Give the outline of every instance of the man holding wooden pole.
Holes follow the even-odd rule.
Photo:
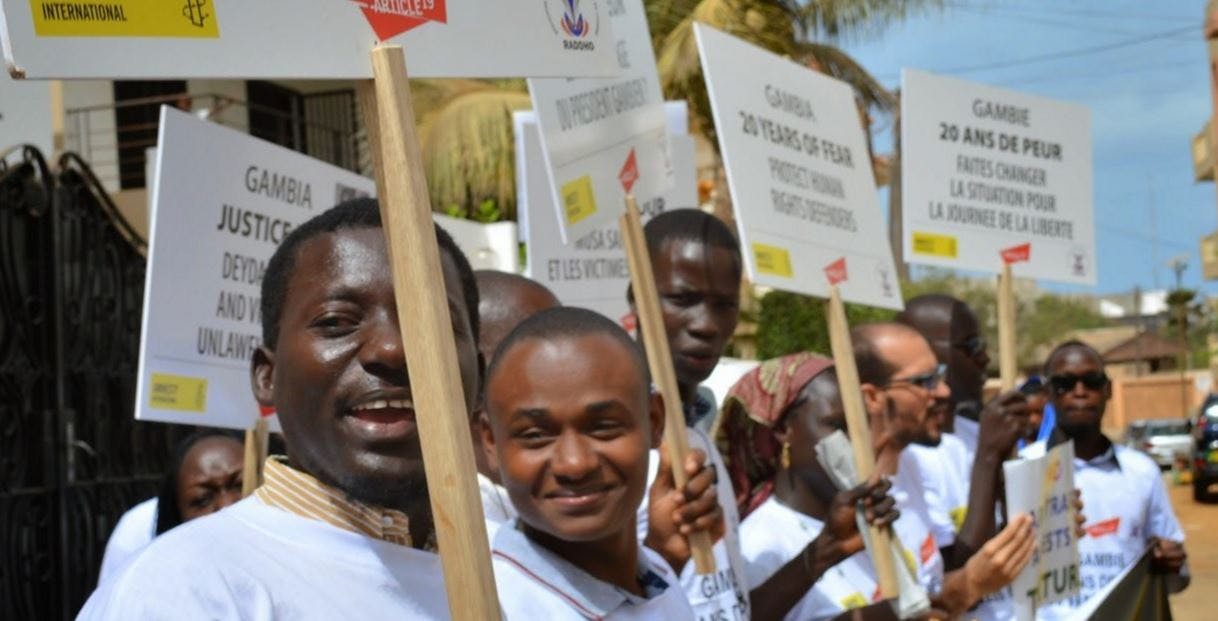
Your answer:
[[[415,399],[423,397],[408,378],[386,242],[376,201],[363,199],[342,204],[293,230],[269,262],[262,286],[263,346],[252,361],[251,384],[259,403],[277,408],[289,454],[266,461],[265,482],[252,496],[206,520],[195,521],[158,538],[118,579],[102,585],[82,610],[81,619],[173,618],[182,619],[311,617],[316,618],[450,618],[435,536],[415,413]],[[463,394],[466,404],[474,404],[481,367],[478,351],[477,292],[468,262],[448,235],[436,227],[444,285],[433,294],[443,298],[455,336],[456,376],[448,378]],[[464,430],[469,411],[449,413]]]

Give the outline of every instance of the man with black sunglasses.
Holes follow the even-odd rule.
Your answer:
[[[1049,382],[1051,400],[1056,412],[1056,428],[1051,444],[1074,440],[1075,482],[1087,507],[1086,535],[1079,539],[1081,594],[1069,600],[1039,609],[1038,619],[1066,619],[1150,548],[1153,571],[1169,574],[1168,587],[1173,592],[1182,590],[1188,583],[1183,544],[1184,534],[1172,509],[1158,466],[1149,458],[1138,451],[1114,444],[1101,432],[1101,420],[1111,393],[1111,382],[1104,372],[1102,358],[1095,349],[1079,341],[1070,341],[1056,347],[1047,358],[1044,370]]]

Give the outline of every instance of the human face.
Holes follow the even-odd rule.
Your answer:
[[[1064,392],[1060,392],[1052,385],[1054,376],[1071,376],[1075,377],[1103,372],[1102,362],[1090,351],[1077,347],[1072,347],[1059,352],[1053,360],[1049,371],[1050,395],[1056,414],[1056,425],[1071,437],[1084,433],[1098,433],[1102,416],[1111,393],[1111,383],[1107,382],[1097,387],[1088,387],[1083,381],[1076,381],[1072,387]]]
[[[184,522],[218,511],[240,500],[242,492],[243,445],[235,439],[223,436],[211,436],[196,442],[187,452],[179,469],[176,485],[176,496],[179,512]]]
[[[621,343],[604,334],[523,340],[505,352],[489,382],[483,440],[492,461],[530,536],[545,543],[606,541],[635,531],[635,514],[646,490],[649,449],[658,446],[663,428],[662,403],[651,396],[643,374],[636,361]]]
[[[838,389],[836,377],[830,370],[816,376],[805,385],[796,399],[784,412],[782,428],[778,430],[781,440],[789,444],[790,458],[789,471],[821,501],[830,501],[838,490],[817,457],[815,446],[836,431],[846,429],[845,414]]]
[[[402,509],[426,497],[422,457],[387,253],[382,228],[342,228],[304,241],[297,250],[280,318],[280,335],[274,352],[261,347],[252,365],[254,386],[259,403],[277,408],[292,465],[362,501]],[[467,408],[474,402],[479,373],[477,352],[455,262],[442,251],[442,269],[455,340],[458,365]]]
[[[914,330],[891,330],[876,337],[876,345],[884,359],[895,369],[888,383],[882,386],[867,384],[863,386],[869,412],[873,414],[884,413],[888,419],[892,439],[900,448],[915,442],[932,446],[937,445],[941,438],[940,423],[948,407],[951,394],[945,381],[938,381],[932,389],[909,379],[929,376],[937,372],[940,363],[926,340]]]
[[[664,322],[678,383],[686,389],[696,386],[708,377],[716,365],[735,329],[739,316],[740,266],[736,256],[728,249],[708,246],[698,241],[676,240],[662,245],[652,259]]]
[[[981,401],[986,377],[986,370],[990,361],[987,353],[985,340],[981,337],[979,323],[975,314],[966,305],[958,305],[953,308],[948,352],[948,357],[942,361],[947,365],[947,382],[951,392],[951,408],[963,401]]]

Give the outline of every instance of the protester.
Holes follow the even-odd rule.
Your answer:
[[[479,294],[478,308],[480,328],[478,348],[484,360],[489,361],[501,341],[519,324],[533,314],[559,305],[559,301],[544,285],[520,275],[494,270],[476,270],[475,277]],[[515,517],[516,513],[505,491],[499,484],[498,471],[489,466],[481,441],[479,417],[476,413],[471,423],[475,446],[475,458],[482,503],[485,516],[491,523],[502,523]]]
[[[984,340],[979,337],[977,317],[964,302],[946,295],[932,294],[915,297],[909,301],[897,320],[915,329],[931,347],[944,372],[949,395],[934,402],[932,410],[936,420],[928,421],[927,429],[902,454],[901,470],[917,479],[929,512],[932,531],[949,569],[959,567],[997,531],[994,516],[1002,474],[1002,463],[1011,453],[1019,437],[1028,426],[1026,400],[1018,393],[1007,393],[978,409],[985,381],[985,370],[989,360]],[[968,443],[950,429],[965,432]]]
[[[501,606],[506,619],[694,619],[694,615],[670,565],[655,552],[641,547],[636,530],[636,509],[647,491],[648,450],[659,445],[665,424],[662,397],[650,391],[646,363],[637,345],[616,323],[591,311],[570,307],[546,310],[526,320],[503,341],[488,370],[486,410],[483,439],[520,518],[499,528],[493,542],[494,567]],[[722,523],[712,494],[707,495],[709,511],[702,523],[707,528]]]
[[[767,361],[741,378],[730,391],[715,427],[715,437],[737,493],[738,508],[744,519],[740,531],[755,619],[826,619],[846,610],[868,605],[875,590],[874,579],[856,522],[856,504],[862,505],[872,526],[890,525],[898,515],[886,493],[891,483],[882,479],[840,493],[816,458],[815,445],[835,430],[846,430],[839,399],[822,400],[817,392],[836,395],[836,379],[829,360],[812,354],[802,353]],[[892,618],[892,606],[885,602],[873,606],[863,614],[875,618]]]
[[[696,209],[679,209],[661,213],[647,223],[644,230],[653,268],[690,446],[704,452],[717,480],[716,488],[724,519],[724,536],[713,545],[717,571],[710,575],[697,575],[685,537],[673,536],[678,526],[671,503],[680,496],[671,494],[672,478],[666,462],[658,464],[653,460],[655,483],[651,487],[649,507],[640,507],[639,528],[645,544],[660,553],[680,576],[681,583],[699,619],[749,620],[749,597],[739,543],[739,524],[734,495],[722,460],[707,434],[717,409],[712,392],[699,386],[712,374],[739,319],[739,294],[743,267],[740,248],[730,229],[715,217]],[[664,503],[663,496],[674,496],[674,500]],[[627,292],[634,311],[633,297]],[[640,334],[644,340],[652,335]]]
[[[1159,468],[1150,458],[1136,450],[1112,443],[1101,431],[1101,421],[1111,394],[1111,383],[1105,372],[1101,356],[1091,347],[1079,341],[1069,341],[1056,347],[1045,360],[1044,373],[1048,379],[1057,427],[1052,444],[1073,440],[1075,481],[1087,506],[1089,517],[1084,536],[1078,540],[1081,592],[1071,599],[1038,610],[1038,619],[1053,620],[1071,618],[1073,611],[1083,606],[1126,568],[1138,561],[1144,552],[1151,554],[1153,571],[1170,575],[1169,590],[1180,591],[1188,584],[1188,575],[1185,564],[1184,534],[1170,504]]]
[[[124,572],[93,595],[80,615],[84,619],[171,618],[175,619],[288,618],[449,618],[440,560],[435,551],[432,521],[384,234],[376,200],[358,199],[340,204],[292,230],[267,265],[262,284],[263,345],[255,352],[250,378],[258,403],[277,409],[288,453],[266,460],[264,484],[252,495],[224,511],[190,522],[158,538]],[[479,382],[477,292],[468,262],[449,236],[437,227],[445,290],[426,294],[445,295],[452,317],[460,381],[467,405],[474,403]]]
[[[946,565],[931,531],[932,519],[926,504],[919,472],[900,469],[900,454],[918,438],[926,436],[937,438],[939,415],[949,402],[950,392],[944,381],[944,370],[927,341],[919,332],[901,323],[877,323],[854,328],[852,336],[863,401],[874,426],[883,421],[883,432],[890,436],[876,456],[876,472],[894,477],[892,493],[903,516],[896,526],[897,534],[905,548],[917,551],[919,579],[940,607],[957,615],[968,610],[984,596],[1010,584],[1030,558],[1035,546],[1030,519],[1027,515],[1014,516],[1008,525],[995,536],[984,535],[976,549],[963,556],[958,571]],[[1013,447],[1016,425],[1007,424],[1000,427],[1006,431],[995,443]],[[977,532],[988,533],[993,530],[993,508],[986,515],[972,518],[984,524]],[[989,416],[1014,417],[989,408]],[[991,443],[986,434],[982,434],[983,448]],[[996,427],[984,424],[983,429]]]
[[[158,496],[138,504],[122,516],[111,535],[106,547],[99,576],[99,583],[119,574],[126,565],[157,536],[189,520],[218,511],[240,500],[242,491],[243,443],[233,432],[215,429],[204,429],[190,434],[178,443],[163,479]]]

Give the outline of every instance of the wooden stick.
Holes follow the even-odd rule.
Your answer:
[[[482,508],[476,480],[473,451],[469,436],[468,416],[458,363],[439,250],[435,233],[408,83],[404,52],[400,46],[379,45],[371,51],[375,97],[370,99],[366,85],[361,87],[367,129],[374,156],[378,194],[392,271],[395,297],[419,433],[436,535],[452,619],[499,620],[500,616]]]
[[[666,333],[651,261],[645,238],[640,215],[635,198],[628,194],[626,198],[626,211],[620,219],[619,224],[626,250],[632,289],[645,350],[653,381],[663,397],[665,412],[664,440],[670,457],[676,486],[682,490],[688,481],[684,468],[689,449],[686,425]],[[688,537],[696,572],[700,574],[713,574],[716,565],[709,534],[704,531],[696,531]]]
[[[830,342],[848,429],[859,479],[868,480],[875,470],[875,457],[869,422],[862,400],[857,368],[843,302],[837,285],[831,285],[827,309]],[[869,525],[869,534],[873,547],[869,550],[877,574],[881,596],[884,600],[899,597],[899,586],[893,562],[891,528],[879,528]]]
[[[244,459],[242,475],[242,495],[247,496],[263,483],[263,468],[268,452],[269,431],[266,418],[260,416],[256,422],[245,431],[244,444]]]
[[[1004,261],[998,285],[997,302],[999,349],[999,359],[1001,391],[1005,392],[1014,389],[1018,372],[1015,330],[1015,308],[1012,273],[1010,264]]]

